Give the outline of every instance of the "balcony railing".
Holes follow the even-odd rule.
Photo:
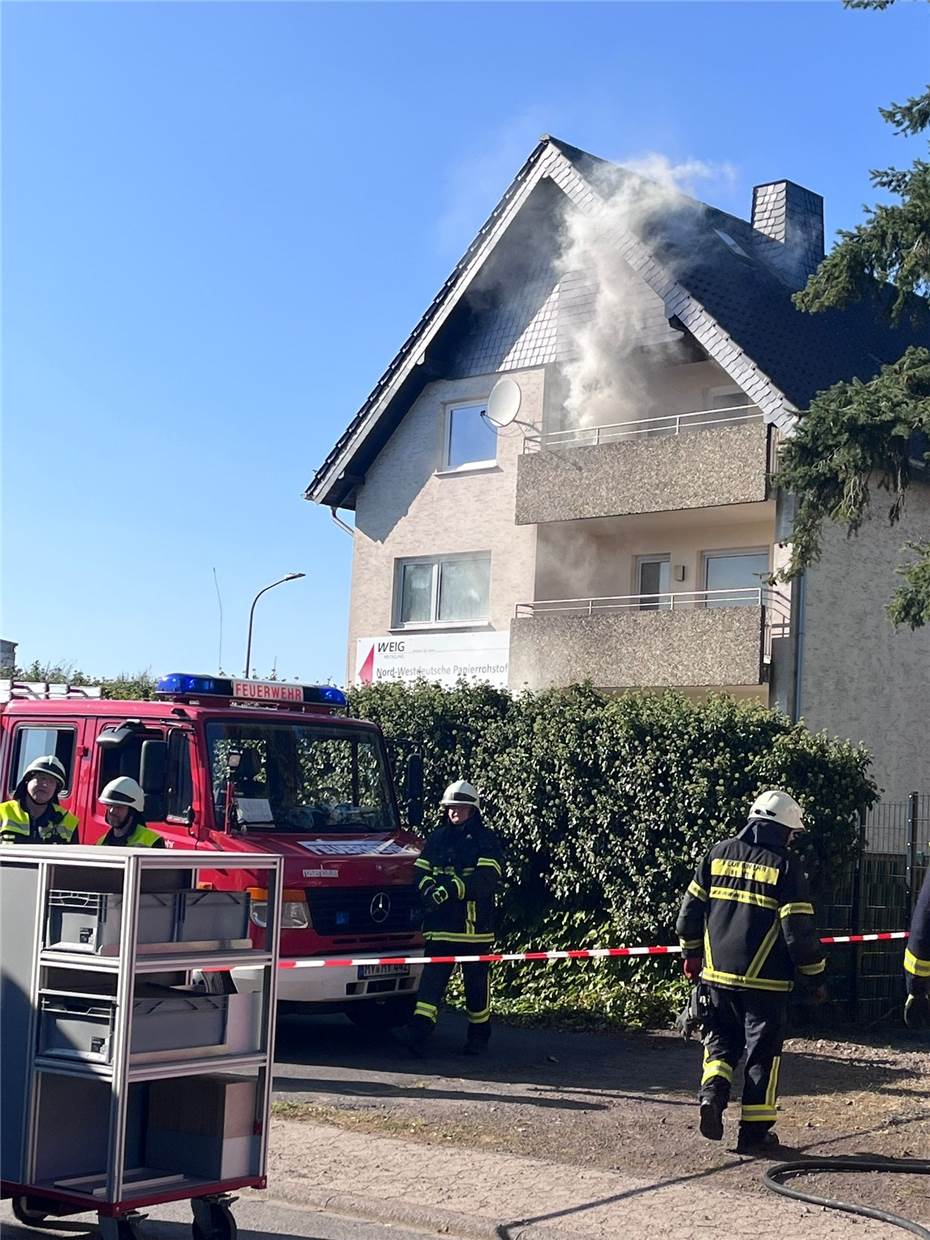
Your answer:
[[[770,661],[772,639],[787,636],[790,631],[790,597],[772,587],[746,587],[720,590],[682,591],[621,596],[544,600],[516,604],[515,618],[533,618],[549,614],[570,615],[584,617],[629,610],[650,611],[705,609],[728,607],[760,607],[764,613],[764,658]]]
[[[762,420],[764,414],[756,405],[748,404],[650,418],[588,427],[575,427],[564,430],[543,432],[525,432],[523,447],[524,453],[550,448],[589,447],[639,436],[677,435],[692,430]]]

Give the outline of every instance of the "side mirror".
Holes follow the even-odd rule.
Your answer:
[[[145,817],[153,821],[162,821],[166,813],[167,772],[167,742],[158,738],[142,742],[140,758],[140,783],[146,796]]]
[[[407,821],[410,826],[417,827],[421,826],[423,821],[423,758],[419,753],[412,753],[408,759],[405,773],[404,788]]]

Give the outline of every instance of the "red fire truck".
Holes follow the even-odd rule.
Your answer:
[[[411,829],[422,822],[422,763],[411,757],[406,774],[404,827],[382,735],[376,725],[345,716],[346,695],[332,687],[172,673],[159,680],[154,701],[109,701],[84,690],[11,683],[0,706],[0,774],[3,800],[10,797],[28,763],[38,755],[56,753],[69,777],[59,801],[79,818],[81,842],[92,844],[107,831],[98,793],[114,777],[127,774],[141,783],[146,795],[146,820],[173,849],[267,852],[284,857],[284,897],[281,958],[407,955],[421,944],[413,866],[421,842]],[[418,965],[363,965],[351,967],[283,969],[279,979],[279,1000],[285,1005],[312,1005],[316,1011],[342,1011],[363,1027],[389,1027],[407,1019],[419,980]],[[265,904],[257,875],[201,871],[201,878],[217,889],[249,889],[252,932],[257,941],[263,933]],[[237,986],[248,988],[249,975],[236,971]]]

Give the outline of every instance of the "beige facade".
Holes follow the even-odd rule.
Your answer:
[[[448,410],[453,406],[485,401],[498,375],[428,383],[369,471],[357,499],[349,628],[349,679],[354,676],[354,655],[357,638],[386,633],[396,628],[396,583],[398,562],[408,558],[481,552],[490,554],[490,589],[488,622],[458,626],[422,626],[420,631],[493,630],[508,632],[516,603],[533,595],[536,532],[534,527],[514,528],[516,462],[522,450],[522,436],[518,431],[498,437],[496,462],[487,468],[444,470]],[[519,372],[524,415],[532,420],[541,418],[544,374],[538,369]]]

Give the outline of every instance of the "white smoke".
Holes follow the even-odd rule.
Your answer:
[[[589,213],[569,206],[564,220],[562,246],[557,266],[563,289],[579,284],[591,290],[591,312],[560,316],[561,345],[568,360],[563,364],[565,425],[583,427],[632,421],[652,416],[647,362],[635,351],[642,342],[647,319],[655,313],[654,298],[620,253],[625,237],[643,241],[647,233],[673,227],[679,235],[695,218],[700,205],[685,195],[698,181],[732,181],[735,171],[728,165],[711,165],[694,159],[675,164],[660,154],[650,154],[625,161],[597,185],[602,201]]]

